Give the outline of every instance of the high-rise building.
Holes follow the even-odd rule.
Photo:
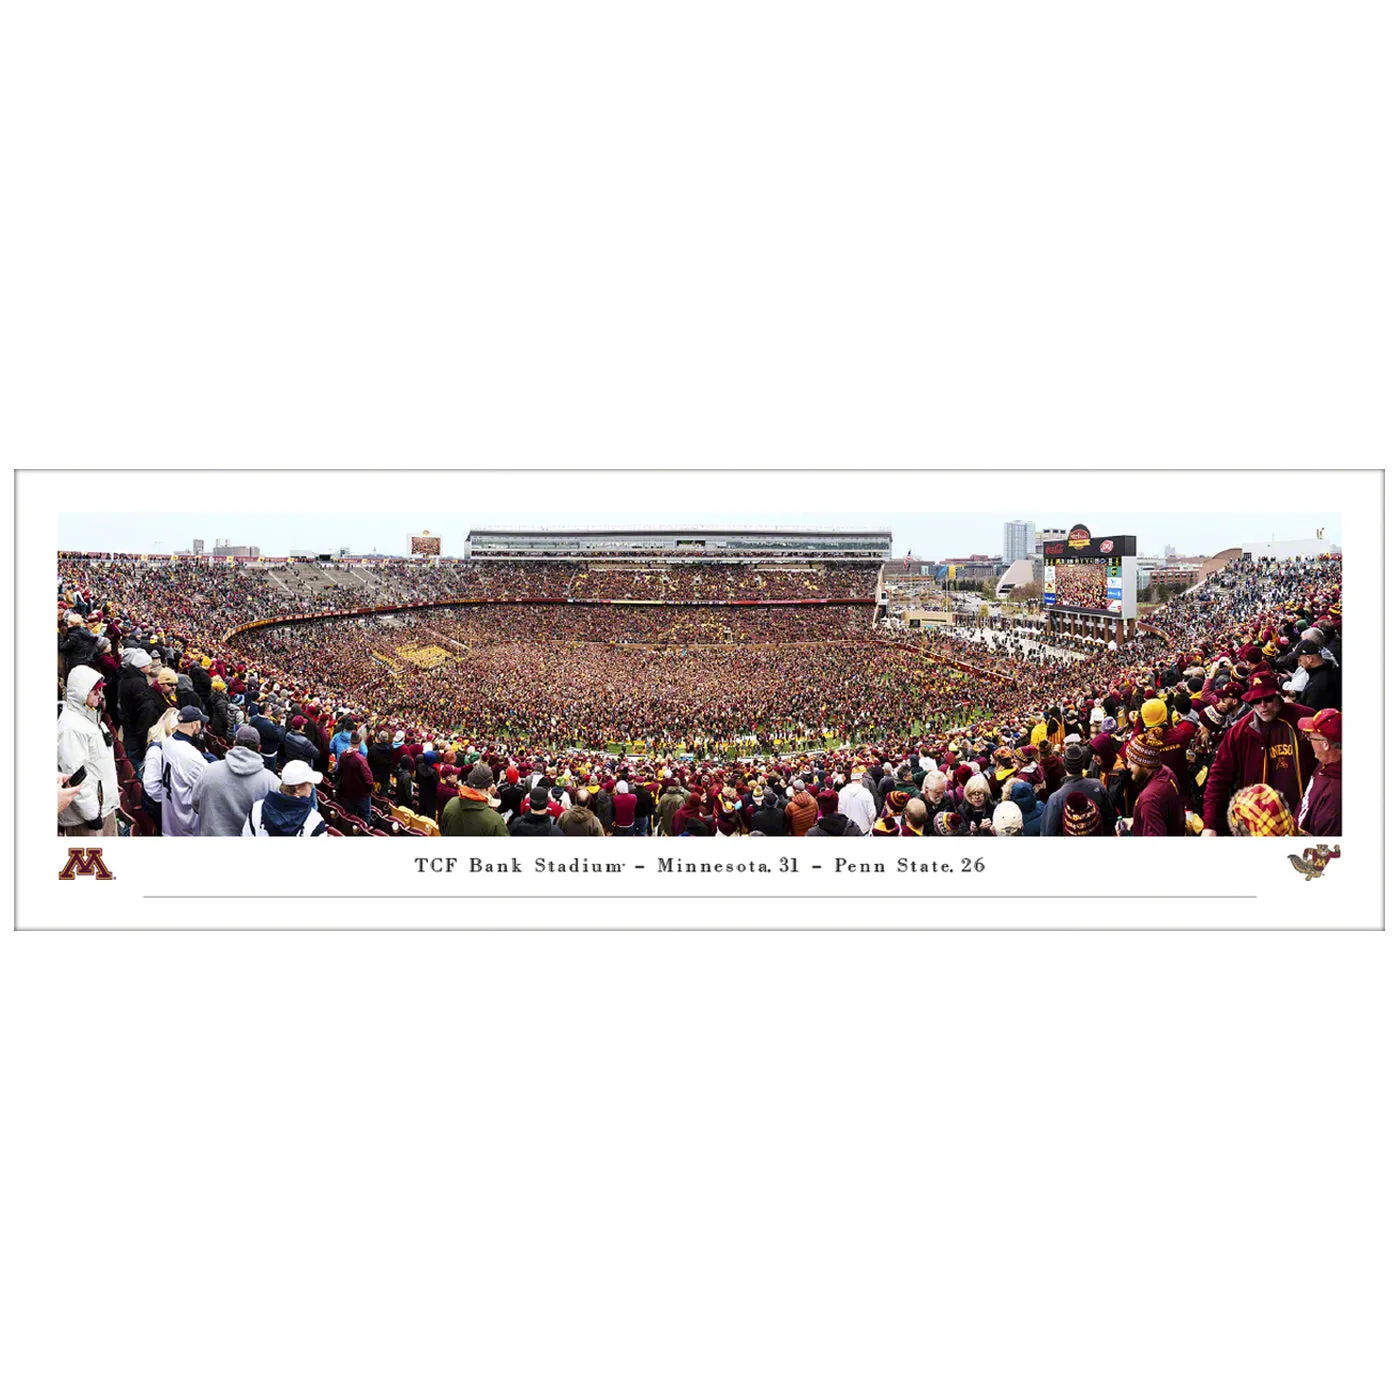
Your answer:
[[[1032,558],[1036,537],[1036,527],[1033,521],[1016,520],[1003,523],[1003,559],[1008,564],[1021,559]]]
[[[1038,587],[1043,583],[1044,573],[1044,559],[1043,546],[1048,541],[1064,540],[1068,538],[1068,530],[1061,528],[1046,528],[1034,531],[1032,559],[1035,583]]]
[[[1165,544],[1163,552],[1165,558],[1173,558],[1178,556],[1178,550],[1174,544]]]

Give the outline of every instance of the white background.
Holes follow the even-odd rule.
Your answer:
[[[1387,1396],[1394,1394],[1396,954],[1385,933],[1183,931],[907,933],[903,909],[875,932],[428,933],[207,931],[221,909],[116,933],[99,917],[5,938],[0,994],[5,1391],[28,1397],[520,1395]],[[1396,307],[1393,40],[1372,8],[1214,6],[1140,16],[1113,6],[1017,11],[713,7],[692,16],[626,6],[554,11],[252,7],[216,18],[183,6],[22,11],[5,42],[5,441],[14,467],[175,468],[128,505],[179,509],[196,467],[328,469],[313,486],[270,475],[239,486],[239,507],[363,506],[344,467],[1257,468],[1259,509],[1333,491],[1331,478],[1278,475],[1280,468],[1384,467],[1393,459]],[[871,483],[834,502],[819,478],[793,478],[791,503],[900,509],[907,488]],[[1210,507],[1212,478],[1179,476],[1162,489],[1175,507]],[[1351,769],[1346,856],[1296,898],[1340,888],[1355,865]],[[1100,475],[1085,519],[1109,518],[1132,478]],[[49,675],[46,606],[39,651],[15,645],[19,666]],[[1346,516],[1349,632],[1361,527]],[[392,498],[432,506],[434,488],[407,481]],[[1360,770],[1383,790],[1389,781],[1379,744]],[[713,504],[747,499],[751,480],[731,477]],[[978,505],[1000,501],[1002,477],[981,476]],[[31,737],[20,703],[17,778]]]

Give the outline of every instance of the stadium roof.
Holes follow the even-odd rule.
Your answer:
[[[499,528],[468,531],[468,536],[505,534],[524,536],[628,536],[714,534],[745,536],[766,536],[776,534],[795,536],[828,536],[873,535],[892,538],[892,532],[887,529],[794,529],[776,526],[768,529],[732,529],[725,527],[685,526],[669,528],[645,529],[521,529]]]

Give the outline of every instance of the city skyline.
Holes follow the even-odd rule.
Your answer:
[[[891,557],[931,560],[980,554],[1001,559],[1008,519],[1006,512],[788,512],[781,521],[768,516],[697,512],[688,520],[634,512],[474,513],[428,509],[411,512],[345,513],[257,513],[237,511],[60,513],[57,547],[61,550],[166,553],[189,550],[197,538],[209,549],[217,538],[236,546],[257,546],[263,554],[277,556],[297,552],[333,553],[345,546],[352,554],[407,554],[407,536],[427,530],[442,537],[444,556],[460,557],[466,534],[473,529],[776,529],[889,529],[893,535]],[[1318,528],[1335,547],[1342,548],[1342,516],[1335,512],[1120,512],[1100,509],[1071,512],[1060,507],[1042,511],[1023,510],[1014,517],[1039,530],[1066,529],[1083,522],[1095,533],[1136,533],[1141,557],[1161,557],[1170,541],[1185,558],[1270,539],[1312,540]]]

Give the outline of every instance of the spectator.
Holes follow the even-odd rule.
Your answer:
[[[1067,745],[1064,760],[1067,779],[1048,799],[1041,817],[1040,836],[1052,836],[1093,834],[1107,836],[1114,832],[1115,814],[1104,786],[1098,779],[1086,777],[1090,751],[1082,745]],[[1097,820],[1091,823],[1083,819],[1076,823],[1081,827],[1093,825],[1092,833],[1086,830],[1066,830],[1065,813],[1068,799],[1074,792],[1084,796],[1094,808]],[[1075,803],[1075,812],[1081,812],[1081,804]]]
[[[846,783],[839,789],[837,811],[855,826],[861,835],[869,834],[878,815],[874,799],[869,790],[861,780],[862,774],[853,770],[851,781]],[[937,779],[946,787],[946,780],[942,774],[936,772],[925,779],[925,790]]]
[[[260,741],[257,729],[247,725],[237,728],[234,744],[222,760],[205,766],[195,777],[192,804],[198,818],[198,835],[203,836],[239,837],[256,802],[278,788],[278,779],[264,767],[260,753]]]
[[[286,731],[281,722],[285,713],[280,705],[270,705],[266,713],[259,715],[253,719],[252,726],[258,730],[260,741],[260,749],[264,766],[271,772],[276,773]]]
[[[163,774],[165,761],[164,744],[168,742],[178,720],[179,710],[171,705],[148,730],[141,780],[143,791],[143,806],[154,822],[157,836],[163,834],[163,817],[166,795],[163,784]]]
[[[542,783],[532,788],[525,810],[509,825],[508,834],[513,837],[527,836],[534,837],[546,837],[563,836],[562,832],[549,814],[549,792]]]
[[[1323,648],[1317,641],[1305,641],[1299,646],[1297,659],[1300,667],[1306,672],[1306,682],[1299,698],[1300,705],[1312,710],[1335,709],[1341,704],[1340,672],[1336,662],[1322,654]]]
[[[998,804],[993,813],[993,833],[998,837],[1020,836],[1024,834],[1023,825],[1023,815],[1020,806],[1014,801],[1007,800]]]
[[[201,656],[192,660],[188,670],[188,676],[198,704],[203,707],[208,707],[212,690],[212,677],[208,668],[211,663],[209,656]]]
[[[1230,835],[1237,837],[1273,837],[1298,835],[1297,827],[1284,796],[1266,784],[1253,784],[1234,792],[1229,799],[1227,818]]]
[[[1161,731],[1148,731],[1134,736],[1125,747],[1124,759],[1132,780],[1139,790],[1134,801],[1132,818],[1124,821],[1122,831],[1137,836],[1180,836],[1186,834],[1185,809],[1176,775],[1166,758],[1163,745],[1153,740]]]
[[[87,773],[76,789],[77,795],[58,815],[59,835],[88,834],[117,835],[116,813],[120,804],[120,791],[113,749],[113,737],[101,718],[105,686],[98,672],[88,665],[74,664],[68,673],[64,705],[58,720],[57,737],[58,773],[68,778],[84,767]]]
[[[498,810],[500,803],[493,793],[491,768],[483,763],[476,763],[458,787],[456,794],[446,803],[439,826],[443,837],[477,836],[502,837],[508,835],[506,824]]]
[[[295,759],[283,768],[278,789],[269,793],[254,804],[242,832],[243,837],[317,837],[326,835],[327,825],[317,808],[314,790],[323,780],[324,775]]]
[[[82,617],[75,612],[71,612],[64,619],[65,630],[60,640],[59,651],[65,682],[70,676],[73,668],[80,665],[90,666],[97,652],[97,639],[86,626]]]
[[[1112,834],[1105,826],[1102,810],[1089,793],[1081,790],[1063,791],[1065,796],[1061,812],[1061,836],[1100,836]],[[1042,836],[1046,832],[1042,826]]]
[[[558,829],[564,836],[579,837],[604,837],[604,827],[595,814],[583,805],[576,805],[563,812],[558,822]]]
[[[636,829],[637,795],[631,791],[631,786],[624,778],[617,781],[613,797],[613,826],[612,835],[620,837],[628,837],[638,834]]]
[[[393,783],[393,800],[396,806],[416,813],[416,795],[414,789],[413,770],[414,766],[412,756],[405,752],[400,758],[395,773]]]
[[[381,729],[377,735],[375,744],[369,748],[368,761],[377,792],[388,793],[395,766],[395,753],[390,734],[388,730]]]
[[[1296,726],[1311,710],[1286,702],[1272,673],[1260,676],[1242,698],[1252,709],[1225,731],[1212,761],[1204,796],[1204,837],[1228,833],[1228,807],[1230,796],[1244,788],[1262,785],[1282,794],[1294,811],[1300,804],[1317,759]]]
[[[160,668],[146,651],[137,649],[127,652],[117,685],[119,717],[121,722],[123,745],[129,759],[138,770],[143,765],[147,732],[167,706],[155,684]]]
[[[1298,825],[1302,834],[1319,837],[1341,836],[1342,832],[1342,716],[1339,710],[1325,709],[1299,721],[1299,729],[1307,736],[1316,759],[1316,765],[1298,813]]]
[[[990,796],[990,783],[980,772],[969,777],[964,785],[964,796],[958,810],[964,829],[972,836],[990,836],[994,834],[992,819],[993,809]]]
[[[290,718],[284,731],[277,766],[279,770],[289,761],[298,760],[317,770],[320,755],[317,746],[306,733],[308,722],[304,715],[298,714]]]
[[[414,775],[414,783],[416,798],[416,809],[419,815],[435,820],[438,813],[438,799],[439,775],[431,760],[432,755],[426,751],[419,759]]]
[[[793,795],[785,810],[788,833],[796,837],[804,837],[820,816],[817,802],[807,790],[805,782],[800,778],[793,783]]]
[[[368,823],[372,816],[372,795],[374,791],[374,780],[367,759],[357,746],[343,748],[336,766],[335,779],[336,799],[345,810]],[[310,747],[309,741],[302,740]]]
[[[226,683],[221,677],[215,676],[211,678],[211,687],[209,700],[210,732],[216,737],[223,740],[233,739],[233,730],[230,723],[230,706]]]
[[[1040,835],[1045,803],[1037,799],[1031,785],[1022,779],[1013,779],[1006,784],[1002,806],[1008,801],[1016,805],[1021,817],[1018,833],[1027,837]],[[993,817],[994,829],[996,815],[994,811]],[[998,831],[997,835],[1006,834]]]
[[[162,835],[166,837],[197,836],[200,831],[200,817],[194,801],[196,789],[209,762],[197,743],[207,716],[195,706],[186,706],[179,711],[170,738],[163,744],[160,783],[162,810]]]
[[[658,834],[669,838],[674,834],[676,816],[686,800],[686,794],[679,787],[670,786],[661,792],[657,807]],[[778,820],[783,822],[782,813],[778,812]],[[782,831],[777,834],[786,834],[785,824]]]

